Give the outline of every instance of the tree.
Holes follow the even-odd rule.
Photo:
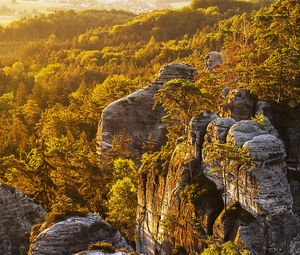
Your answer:
[[[236,171],[236,184],[237,198],[239,201],[239,171],[241,167],[251,167],[252,165],[250,158],[248,149],[245,147],[239,148],[234,145],[227,144],[223,144],[216,142],[212,143],[204,148],[205,160],[207,163],[212,165],[211,173],[221,171],[222,175],[224,190],[224,207],[225,215],[226,217],[227,195],[227,177],[228,173]]]
[[[205,248],[201,254],[202,255],[250,255],[249,251],[245,249],[242,247],[240,247],[234,243],[230,241],[223,243],[219,240],[211,237],[206,240],[207,248]]]
[[[129,240],[134,241],[133,235],[136,223],[136,218],[137,196],[137,191],[136,184],[134,184],[130,178],[126,177],[121,180],[118,180],[112,187],[108,195],[108,220],[114,224]]]
[[[291,106],[297,106],[300,102],[300,68],[299,70],[300,62],[300,28],[299,24],[300,12],[300,2],[293,0],[276,0],[268,9],[259,11],[254,17],[255,39],[259,60],[258,64],[254,67],[251,81],[249,89],[265,100],[271,100],[280,103],[284,103]]]
[[[159,90],[154,97],[156,107],[162,107],[166,111],[166,115],[162,118],[168,125],[169,132],[175,133],[175,140],[179,137],[183,130],[186,135],[188,128],[189,124],[192,117],[200,113],[201,110],[205,109],[209,109],[213,103],[211,99],[207,93],[194,83],[181,79],[174,79],[165,83],[164,87]]]

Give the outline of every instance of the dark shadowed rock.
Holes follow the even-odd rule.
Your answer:
[[[195,148],[195,152],[197,160],[198,159],[200,159],[201,153],[201,148],[203,143],[207,125],[211,122],[218,117],[217,115],[207,111],[203,111],[197,116],[193,117],[190,123],[189,132],[189,141]]]
[[[97,139],[99,146],[97,151],[108,149],[111,145],[114,136],[124,133],[132,137],[133,141],[131,148],[139,152],[142,152],[142,146],[145,142],[149,142],[158,148],[165,143],[166,128],[161,119],[163,117],[164,113],[161,108],[153,109],[154,102],[153,98],[156,92],[162,87],[165,82],[175,78],[180,78],[192,81],[197,73],[195,69],[189,66],[181,64],[170,64],[163,67],[160,71],[159,76],[153,84],[146,88],[139,90],[128,96],[114,102],[105,108],[103,111],[101,120],[99,124]]]
[[[266,250],[266,243],[263,231],[263,229],[256,220],[255,217],[245,210],[236,202],[235,202],[227,206],[226,217],[224,210],[215,221],[213,228],[214,235],[224,241],[232,240],[243,247],[247,247],[251,255],[258,255],[265,254]]]
[[[87,250],[89,244],[100,242],[110,243],[115,248],[123,248],[131,250],[132,249],[118,231],[115,230],[99,216],[90,213],[85,216],[73,216],[58,222],[46,222],[40,225],[39,229],[34,229],[32,232],[32,242],[30,248],[29,255],[54,255],[58,254],[63,255],[70,255],[82,251]]]
[[[26,196],[18,190],[14,188],[10,187],[6,185],[0,184],[0,254],[11,255],[26,255],[29,247],[29,235],[31,227],[35,224],[39,223],[44,218],[45,212],[43,208],[32,201],[32,199]]]
[[[243,247],[247,247],[251,255],[259,255],[266,254],[266,242],[263,230],[263,227],[261,226],[256,222],[254,222],[247,224],[243,225],[243,224],[239,226],[234,240],[235,243],[240,245]]]

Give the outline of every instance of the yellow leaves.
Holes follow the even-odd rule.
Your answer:
[[[259,126],[264,127],[265,123],[265,117],[263,113],[256,113],[255,117],[251,118],[251,122],[252,121],[258,124]]]
[[[228,144],[221,144],[216,142],[216,143],[211,144],[206,146],[203,151],[205,155],[205,159],[208,163],[212,165],[213,171],[212,169],[213,172],[226,169],[228,171],[234,170],[238,166],[246,165],[250,167],[252,164],[250,158],[248,149],[245,147],[239,148],[235,146]]]

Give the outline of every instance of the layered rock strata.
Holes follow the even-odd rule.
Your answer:
[[[189,66],[181,64],[170,64],[165,66],[161,69],[158,77],[155,82],[148,87],[139,90],[121,99],[116,101],[109,105],[103,110],[101,120],[99,124],[97,139],[99,145],[98,150],[99,154],[101,154],[101,150],[105,150],[111,147],[114,136],[118,135],[123,133],[132,137],[131,149],[139,152],[143,151],[142,147],[145,142],[151,143],[158,148],[165,142],[166,128],[161,119],[164,113],[159,107],[155,109],[153,108],[154,104],[153,98],[156,92],[162,87],[164,83],[175,78],[180,78],[192,81],[196,74],[196,70]]]
[[[170,161],[167,173],[162,172],[158,169],[141,169],[139,177],[137,227],[137,251],[149,255],[172,254],[175,249],[191,254],[202,251],[204,247],[203,239],[212,234],[221,238],[225,241],[230,240],[247,248],[252,255],[277,254],[283,255],[296,254],[299,246],[299,211],[300,183],[298,170],[300,145],[299,136],[299,109],[283,109],[279,106],[263,101],[259,101],[247,91],[226,89],[224,93],[224,106],[219,109],[219,116],[205,111],[200,113],[191,120],[189,138],[177,146]],[[226,173],[228,180],[225,193],[223,175],[217,172],[211,173],[211,167],[206,160],[205,147],[215,142],[224,143],[241,148],[246,147],[250,154],[251,166],[238,167],[235,171]],[[223,217],[223,200],[225,195],[230,206],[235,201],[239,201],[239,208],[235,210],[235,217]],[[103,137],[114,127],[113,123],[119,122],[117,116],[108,117],[111,127],[103,129],[107,117],[104,113],[99,130]],[[125,133],[132,134],[133,130],[138,133],[147,130],[144,125],[137,125],[136,117],[133,117],[134,129],[126,129]],[[257,113],[263,114],[263,123],[252,119]],[[152,131],[157,132],[159,124],[153,124],[150,120]],[[140,136],[144,139],[137,139],[139,144],[146,139],[149,131]],[[177,78],[178,72],[167,74],[167,77]],[[116,130],[116,134],[128,127],[124,125]],[[161,76],[157,81],[160,87],[164,80]],[[134,113],[139,118],[149,121],[141,115]],[[152,95],[148,94],[144,101],[148,100]],[[155,117],[164,116],[162,111]],[[165,70],[172,70],[168,65]],[[141,92],[139,100],[143,101]],[[107,144],[101,143],[104,149]],[[101,140],[109,143],[109,139]],[[160,145],[158,137],[156,144]],[[196,74],[192,70],[189,74]],[[129,107],[125,112],[131,111]]]
[[[32,231],[30,249],[28,255],[51,255],[49,254],[71,255],[86,250],[90,244],[101,242],[106,243],[110,243],[114,248],[118,249],[125,248],[123,249],[133,250],[131,248],[117,230],[115,230],[99,216],[90,213],[85,216],[73,216],[61,221],[47,222],[47,221],[40,225],[35,227]]]
[[[28,197],[16,189],[0,183],[0,254],[11,255],[26,255],[29,247],[29,236],[30,230],[33,225],[38,223],[43,220],[45,213],[44,209],[40,206],[34,203],[31,198]]]

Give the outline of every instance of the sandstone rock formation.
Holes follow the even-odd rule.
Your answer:
[[[29,255],[47,255],[51,254],[70,255],[82,251],[87,250],[89,244],[100,242],[111,243],[114,248],[123,248],[131,250],[131,248],[117,230],[115,230],[99,216],[90,213],[85,216],[78,216],[66,217],[66,219],[61,221],[45,222],[39,226],[32,230],[30,250],[29,251]]]
[[[248,91],[240,89],[229,89],[224,95],[224,106],[220,109],[221,111],[221,116],[224,117],[230,117],[236,120],[250,119],[250,118],[254,116],[256,103],[256,98],[252,95]]]
[[[299,167],[300,138],[299,110],[284,109],[269,102],[259,101],[246,90],[228,89],[224,91],[224,105],[219,110],[220,117],[215,114],[203,111],[192,119],[188,139],[179,143],[172,156],[167,173],[163,173],[156,169],[141,169],[139,176],[137,224],[137,251],[147,255],[170,255],[175,246],[188,253],[201,252],[205,236],[213,234],[220,237],[225,241],[231,240],[249,249],[251,255],[263,255],[268,254],[281,255],[296,254],[299,247],[300,190]],[[133,136],[135,143],[132,148],[141,152],[141,144],[151,136],[154,144],[158,147],[164,142],[165,128],[160,119],[164,113],[160,110],[152,110],[153,96],[164,83],[173,78],[183,78],[192,80],[196,70],[188,66],[172,64],[163,68],[158,79],[149,87],[138,91],[112,104],[105,109],[99,127],[98,140],[103,150],[110,146],[113,135],[123,132]],[[248,148],[253,166],[242,166],[227,174],[228,181],[225,194],[223,176],[219,173],[210,173],[211,167],[206,160],[205,146],[215,142],[225,143],[242,148]],[[222,217],[224,194],[229,204],[237,200],[241,206],[238,216],[230,219]],[[264,115],[264,123],[257,123],[251,119],[257,112]],[[220,54],[212,54],[209,58],[208,64],[216,57]],[[222,62],[216,60],[212,70]],[[245,220],[245,214],[250,215],[251,220]]]
[[[29,235],[31,227],[35,224],[40,222],[44,217],[45,212],[42,207],[34,203],[30,198],[26,196],[18,190],[3,184],[0,184],[0,254],[11,255],[26,255],[29,247]]]
[[[248,148],[251,160],[256,164],[255,169],[250,169],[241,167],[227,174],[227,181],[228,185],[226,188],[228,201],[233,200],[238,200],[244,209],[252,213],[256,218],[265,234],[265,241],[267,244],[267,250],[273,254],[287,254],[289,244],[291,240],[298,232],[298,221],[292,210],[292,196],[286,175],[285,151],[283,143],[273,135],[267,134],[255,123],[251,123],[251,121],[239,121],[230,128],[227,135],[227,142],[240,147],[244,146]],[[219,188],[223,186],[223,178],[221,174],[210,173],[210,168],[206,167],[204,170],[207,176],[213,180]],[[206,136],[212,136],[209,132]],[[208,138],[209,142],[214,138]],[[205,154],[203,158],[205,163]]]
[[[296,237],[300,231],[299,222],[295,209],[297,197],[300,193],[296,186],[300,181],[293,179],[293,184],[288,182],[287,173],[291,170],[287,167],[286,156],[286,135],[275,128],[269,118],[273,120],[277,114],[269,110],[269,115],[265,116],[263,125],[248,120],[258,111],[264,114],[266,107],[262,109],[256,108],[255,98],[245,91],[236,91],[229,97],[233,102],[229,107],[220,112],[224,118],[220,118],[210,113],[204,112],[191,121],[188,143],[185,147],[190,148],[184,156],[176,151],[183,151],[178,144],[171,160],[167,176],[158,176],[151,171],[144,170],[139,185],[139,197],[138,224],[137,233],[141,238],[137,245],[139,251],[148,255],[161,254],[170,254],[173,246],[183,246],[189,253],[202,251],[203,245],[200,236],[204,236],[212,233],[226,240],[231,240],[249,249],[252,255],[279,254],[289,255],[291,249],[298,250],[299,241]],[[245,222],[238,217],[233,220],[226,220],[226,224],[220,217],[223,204],[219,194],[224,190],[222,175],[218,173],[210,174],[210,167],[206,162],[203,147],[214,142],[227,143],[239,147],[247,147],[250,153],[250,158],[256,165],[255,169],[239,168],[238,172],[228,173],[227,201],[239,201],[243,210],[252,216],[253,221]],[[196,200],[192,201],[183,196],[185,191],[189,190],[199,195],[205,186],[206,191],[209,185],[211,191],[205,196],[200,195]],[[218,192],[208,180],[204,181],[203,173],[217,186]],[[194,190],[197,184],[199,190]],[[226,229],[221,230],[225,225]]]
[[[103,111],[101,120],[99,124],[97,139],[99,145],[98,147],[98,151],[104,150],[110,147],[114,136],[123,133],[128,135],[133,138],[132,148],[137,151],[141,152],[143,143],[149,142],[159,148],[165,141],[166,129],[161,119],[164,113],[161,108],[153,109],[153,96],[162,87],[165,82],[175,78],[181,78],[189,80],[193,80],[197,70],[189,66],[180,64],[171,64],[163,67],[160,71],[159,76],[153,84],[146,88],[141,89],[126,97],[116,101],[106,107]]]

